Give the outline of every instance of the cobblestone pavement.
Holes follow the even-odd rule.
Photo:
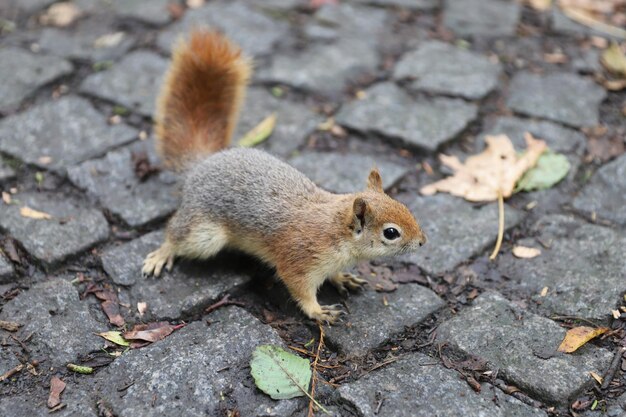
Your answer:
[[[594,76],[602,73],[598,34],[569,20],[557,9],[540,13],[512,0],[348,0],[314,9],[302,0],[211,0],[193,10],[169,0],[74,0],[83,15],[68,28],[41,26],[38,19],[53,0],[2,0],[0,4],[0,184],[5,202],[0,204],[0,319],[22,324],[17,332],[0,331],[0,374],[37,360],[36,372],[20,371],[0,383],[0,417],[45,416],[51,377],[60,376],[67,384],[57,416],[304,416],[309,405],[305,398],[274,401],[255,388],[248,366],[253,348],[266,342],[308,350],[317,345],[318,327],[303,317],[269,269],[242,254],[226,253],[206,262],[182,262],[159,280],[145,280],[139,272],[143,257],[160,243],[165,221],[180,201],[175,175],[159,170],[151,129],[155,98],[174,40],[198,23],[219,27],[256,59],[256,70],[236,136],[240,136],[273,112],[279,116],[275,132],[261,147],[289,161],[322,186],[337,193],[359,190],[374,163],[380,168],[386,190],[412,208],[431,239],[418,255],[357,266],[358,272],[372,284],[366,290],[343,299],[330,287],[321,288],[322,302],[343,302],[350,313],[340,324],[327,329],[317,398],[338,416],[626,416],[626,359],[613,358],[625,342],[626,312],[615,318],[610,313],[626,303],[626,170],[624,106],[626,93],[605,91]],[[447,174],[436,158],[440,151],[463,157],[483,149],[485,134],[505,133],[521,148],[525,131],[545,140],[554,151],[566,154],[574,170],[554,189],[516,195],[507,201],[505,243],[496,262],[487,261],[498,228],[495,204],[475,205],[447,195],[419,196],[418,188]],[[163,321],[188,324],[158,343],[126,351],[109,346],[94,333],[113,330],[94,291],[115,298],[125,325]],[[569,326],[591,323],[610,327],[615,331],[570,355],[553,353]],[[519,260],[510,254],[514,244],[541,248],[541,256]],[[73,374],[65,368],[68,362],[96,367],[92,375]],[[23,205],[53,216],[49,221],[20,215]],[[589,372],[602,376],[617,365],[612,383],[599,386]],[[203,313],[226,294],[239,303]]]

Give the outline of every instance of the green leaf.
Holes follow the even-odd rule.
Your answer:
[[[255,127],[247,133],[239,140],[238,145],[241,147],[252,147],[257,145],[261,143],[269,137],[272,133],[274,129],[276,122],[277,115],[273,113],[262,121]]]
[[[109,332],[97,333],[97,335],[111,342],[121,346],[130,346],[130,342],[129,342],[122,336],[121,332],[117,331],[107,331]]]
[[[548,151],[540,156],[535,167],[526,172],[522,178],[518,181],[515,192],[524,191],[540,190],[550,188],[562,180],[568,174],[570,167],[570,163],[564,155]]]
[[[258,388],[273,399],[287,399],[307,395],[312,374],[309,361],[289,352],[278,346],[272,345],[262,345],[257,347],[253,353],[252,359],[250,363],[252,375]]]

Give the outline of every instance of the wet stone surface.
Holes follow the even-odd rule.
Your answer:
[[[598,124],[599,120],[598,114],[599,106],[606,96],[606,91],[590,79],[567,73],[554,73],[546,75],[539,75],[522,72],[515,75],[510,86],[510,93],[507,102],[508,107],[517,112],[523,114],[553,120],[568,125],[577,127],[594,126]]]
[[[438,2],[435,0],[353,0],[354,3],[360,3],[370,5],[381,6],[393,6],[407,9],[418,10],[430,10],[435,8],[438,6]]]
[[[10,262],[4,255],[0,249],[0,282],[12,282],[14,279],[13,275],[14,271],[13,265]],[[0,372],[1,375],[4,372]]]
[[[593,176],[588,184],[584,187],[582,191],[573,201],[573,207],[580,212],[592,218],[596,217],[600,219],[608,220],[623,226],[626,225],[626,193],[626,155],[624,155],[600,168]]]
[[[0,320],[19,322],[23,326],[16,335],[22,338],[33,332],[29,345],[36,357],[48,358],[45,367],[65,367],[66,363],[76,361],[79,355],[99,350],[103,344],[101,339],[93,334],[100,329],[106,330],[107,325],[99,322],[92,314],[86,301],[81,302],[76,288],[69,282],[59,278],[52,279],[36,284],[7,303],[0,314]],[[67,342],[70,335],[80,335],[71,338],[71,342]]]
[[[323,40],[336,39],[337,41],[331,44],[314,44],[298,55],[277,55],[269,67],[259,71],[257,79],[264,82],[288,84],[299,89],[316,91],[330,97],[337,97],[347,85],[349,81],[365,74],[374,72],[378,64],[378,54],[372,46],[377,43],[377,38],[386,30],[387,14],[381,10],[360,8],[345,4],[323,6],[316,14],[313,22],[305,28],[305,32],[314,39],[321,36]]]
[[[430,41],[424,43],[415,50],[411,51],[404,55],[395,67],[393,77],[397,79],[404,79],[415,80],[410,83],[411,88],[439,94],[443,94],[463,97],[469,99],[481,99],[496,87],[501,69],[500,64],[493,64],[488,58],[439,41]]]
[[[257,57],[270,53],[276,43],[287,35],[289,28],[285,21],[271,18],[257,8],[240,2],[221,1],[209,2],[203,7],[186,13],[182,20],[161,33],[158,39],[158,46],[165,52],[169,53],[174,43],[180,35],[187,34],[193,26],[205,26],[218,29],[240,46],[246,54]]]
[[[251,88],[246,95],[246,100],[240,116],[239,124],[233,137],[235,142],[256,126],[267,117],[273,113],[277,116],[276,125],[269,139],[261,143],[258,147],[276,155],[286,158],[292,155],[299,147],[303,146],[308,136],[323,122],[323,118],[315,113],[305,104],[291,102],[287,99],[273,97],[271,93],[261,88]]]
[[[5,163],[0,159],[0,181],[7,181],[13,179],[15,176],[15,172],[10,166]]]
[[[451,140],[468,126],[467,125],[477,117],[477,107],[459,99],[440,98],[415,100],[394,84],[388,83],[381,83],[365,91],[366,97],[362,100],[357,100],[342,106],[336,118],[337,122],[349,128],[365,133],[374,133],[385,136],[391,140],[398,140],[404,144],[434,152],[440,145]]]
[[[27,252],[41,262],[47,267],[55,265],[71,256],[80,254],[100,242],[104,241],[109,235],[109,226],[101,212],[71,198],[53,194],[43,193],[27,193],[14,195],[13,199],[19,201],[19,204],[5,205],[0,205],[0,227],[5,230],[18,241],[25,248]],[[25,206],[50,215],[51,219],[34,219],[20,215],[20,209]]]
[[[45,405],[49,395],[49,390],[40,389],[35,393],[31,392],[17,396],[0,398],[0,415],[9,416],[50,417],[50,411]],[[62,394],[62,402],[65,406],[59,410],[54,412],[55,417],[97,417],[98,414],[95,408],[95,399],[90,398],[87,393],[77,385],[70,382],[66,387]]]
[[[164,340],[142,349],[130,352],[118,359],[96,377],[101,383],[96,394],[108,400],[117,415],[170,415],[179,413],[182,408],[189,415],[220,415],[224,409],[238,409],[242,416],[264,415],[268,408],[281,415],[291,415],[301,404],[301,400],[285,400],[277,402],[262,394],[256,388],[248,370],[252,352],[256,346],[264,344],[284,345],[275,331],[238,307],[227,307],[208,315],[209,325],[202,321],[194,322],[174,333]],[[146,409],[146,398],[152,398],[156,396],[153,407]],[[131,381],[136,382],[122,393],[117,389],[126,385]],[[111,379],[119,382],[110,384]]]
[[[14,110],[29,96],[37,89],[59,78],[72,72],[73,68],[71,63],[61,58],[43,55],[37,55],[22,49],[8,47],[0,49],[0,77],[3,81],[0,85],[0,112],[6,112]]]
[[[327,342],[338,347],[343,352],[349,356],[359,356],[380,345],[392,335],[403,331],[406,326],[412,326],[419,323],[432,313],[444,306],[444,302],[432,291],[416,284],[404,284],[392,293],[380,293],[369,289],[355,294],[351,294],[347,301],[348,310],[352,313],[344,317],[342,325],[329,327],[326,332]],[[376,321],[372,321],[372,317],[376,317]]]
[[[116,15],[122,18],[134,19],[148,24],[157,25],[163,25],[167,23],[172,19],[168,9],[169,0],[134,0],[130,1],[126,0],[107,1]]]
[[[623,255],[626,236],[612,229],[583,222],[571,216],[559,215],[548,215],[539,220],[533,227],[536,237],[519,240],[516,244],[539,248],[542,253],[537,258],[520,260],[509,255],[502,257],[499,263],[499,270],[523,287],[535,294],[534,298],[549,314],[568,315],[606,321],[626,288],[624,277],[626,270],[626,260]],[[538,295],[545,286],[549,288],[548,294],[543,298]],[[544,247],[541,242],[549,247]]]
[[[100,15],[78,21],[75,28],[44,28],[39,36],[38,43],[42,50],[51,54],[71,59],[86,60],[94,62],[100,62],[119,59],[134,45],[135,41],[128,33],[115,29],[112,25],[112,19],[104,19]]]
[[[131,226],[140,226],[155,220],[164,218],[175,210],[179,201],[175,175],[168,171],[158,171],[159,163],[152,140],[138,142],[129,146],[108,153],[103,158],[87,161],[70,169],[68,175],[71,181],[78,187],[85,190],[112,213]],[[143,161],[153,168],[158,170],[153,173],[143,173],[137,170],[137,161]]]
[[[136,311],[137,302],[147,302],[147,316],[156,319],[174,319],[199,313],[218,299],[220,295],[248,281],[249,277],[234,272],[211,263],[177,261],[172,272],[163,271],[159,278],[146,278],[142,276],[141,270],[145,257],[163,243],[164,237],[163,232],[153,232],[120,246],[110,248],[102,254],[103,268],[115,283],[128,287],[122,291],[120,297],[131,305],[131,313]]]
[[[471,307],[438,327],[438,339],[469,355],[473,355],[486,360],[493,369],[499,369],[499,374],[514,385],[551,404],[564,405],[572,397],[586,386],[592,384],[590,370],[602,375],[612,358],[612,352],[590,345],[582,347],[574,354],[560,354],[548,359],[539,358],[534,352],[555,351],[567,331],[551,320],[520,309],[496,292],[487,292],[477,298]]]
[[[338,193],[351,193],[365,188],[370,170],[375,167],[379,169],[383,182],[383,188],[388,189],[407,173],[407,168],[392,162],[380,158],[352,153],[344,155],[333,153],[311,152],[305,152],[289,160],[289,163],[306,175],[322,188]]]
[[[408,355],[382,369],[369,374],[357,381],[343,385],[338,390],[340,398],[364,417],[373,417],[379,415],[392,415],[400,417],[460,416],[475,417],[489,416],[498,417],[531,417],[548,416],[545,412],[530,407],[498,390],[483,386],[480,395],[473,391],[466,382],[462,381],[456,372],[445,368],[435,359],[420,353]],[[497,397],[497,405],[493,397]]]
[[[443,194],[427,197],[417,197],[408,207],[419,221],[428,237],[428,242],[423,249],[414,254],[402,256],[404,260],[414,263],[430,274],[438,275],[453,270],[456,266],[472,257],[480,254],[494,244],[497,234],[497,207],[496,203],[479,206],[471,204],[460,198]],[[524,213],[506,204],[505,209],[505,231],[520,223],[524,217]]]
[[[123,106],[129,110],[137,112],[144,116],[150,117],[154,114],[157,92],[168,63],[167,60],[153,52],[143,50],[139,50],[126,55],[121,61],[114,64],[110,69],[90,75],[81,84],[80,91]],[[136,76],[141,73],[141,77]]]
[[[86,99],[74,96],[68,96],[55,101],[35,106],[25,112],[0,120],[0,151],[5,152],[28,163],[44,169],[51,169],[61,172],[73,165],[91,158],[103,155],[107,150],[127,143],[136,138],[137,130],[123,124],[112,126],[106,122],[106,118],[95,109]]]
[[[444,9],[443,24],[449,29],[459,36],[488,36],[493,37],[514,35],[520,18],[521,11],[520,6],[517,2],[510,0],[446,0]]]

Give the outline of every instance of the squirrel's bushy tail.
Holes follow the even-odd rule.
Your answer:
[[[162,87],[157,104],[156,121],[157,148],[166,165],[177,170],[183,169],[190,161],[225,148],[230,142],[251,72],[251,61],[243,56],[241,49],[232,43],[222,34],[204,29],[194,29],[187,40],[181,40],[173,51],[173,59]]]

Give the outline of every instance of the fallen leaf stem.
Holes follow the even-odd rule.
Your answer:
[[[503,238],[505,221],[504,216],[504,208],[503,195],[500,190],[498,193],[498,207],[499,223],[497,239],[496,244],[492,253],[489,258],[489,260],[494,260],[497,256],[500,250]]]
[[[300,385],[294,376],[281,364],[279,360],[275,360],[275,362],[287,376],[312,402],[322,410],[325,414],[330,415],[330,414],[327,409],[326,409],[308,393],[306,389]]]
[[[314,404],[315,391],[317,379],[317,369],[321,350],[323,346],[324,340],[324,333],[322,325],[318,323],[320,335],[319,336],[319,341],[312,368],[312,372],[311,391],[310,395],[311,401],[309,402],[308,413],[307,417],[314,417],[314,412],[313,408]]]

